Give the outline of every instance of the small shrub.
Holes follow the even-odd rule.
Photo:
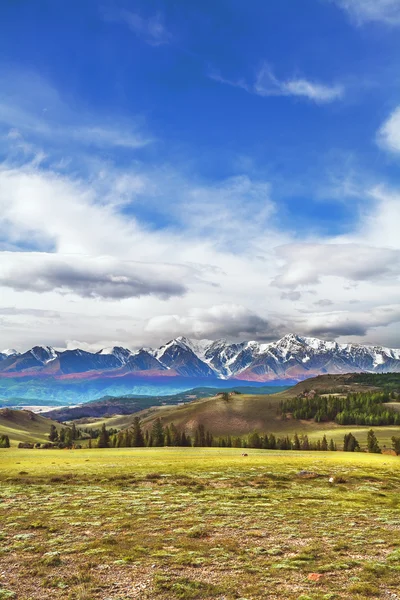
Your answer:
[[[48,566],[52,567],[61,565],[61,560],[59,552],[55,551],[51,552],[49,552],[43,555],[42,559],[42,563],[46,566]]]

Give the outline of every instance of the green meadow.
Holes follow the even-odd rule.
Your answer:
[[[36,600],[44,598],[72,600],[188,599],[270,599],[307,600],[380,598],[393,600],[400,597],[400,458],[394,456],[336,452],[326,453],[248,450],[214,448],[141,448],[62,450],[26,450],[11,448],[0,451],[0,599]]]

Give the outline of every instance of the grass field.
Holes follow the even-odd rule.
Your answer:
[[[375,426],[371,427],[350,425],[345,427],[328,423],[325,428],[319,430],[317,428],[309,432],[309,436],[310,440],[315,440],[319,439],[325,434],[328,440],[332,438],[340,449],[343,445],[344,435],[350,432],[354,435],[359,442],[362,449],[366,449],[367,445],[367,437],[368,431],[373,430],[379,442],[381,449],[384,449],[384,445],[388,449],[392,449],[392,436],[400,437],[400,426],[383,426],[379,427]],[[303,431],[302,426],[300,431]]]
[[[0,599],[36,600],[44,598],[74,600],[180,599],[315,600],[329,599],[400,598],[400,458],[384,455],[341,453],[282,452],[247,450],[248,457],[241,456],[241,450],[184,448],[89,450],[20,450],[11,448],[0,452]],[[344,482],[329,484],[329,476],[341,477]],[[299,476],[304,468],[318,476]]]

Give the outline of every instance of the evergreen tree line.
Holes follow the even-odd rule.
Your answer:
[[[313,397],[301,396],[283,401],[280,407],[284,419],[290,413],[295,420],[309,420],[313,419],[317,422],[334,421],[341,425],[365,425],[370,426],[393,425],[400,425],[400,413],[384,405],[392,400],[392,392],[385,391],[381,392],[365,392],[348,394],[345,398],[331,395],[326,397],[317,395]]]
[[[102,448],[113,447],[154,447],[177,446],[245,448],[310,451],[337,451],[337,446],[332,438],[328,441],[326,435],[317,440],[310,440],[307,435],[294,434],[293,439],[289,436],[278,437],[273,434],[260,435],[256,432],[244,437],[236,436],[225,436],[215,437],[200,424],[197,428],[192,438],[183,431],[179,431],[173,423],[164,427],[160,418],[156,419],[153,423],[151,431],[143,431],[139,417],[135,417],[133,427],[111,435],[103,423],[98,442],[98,447]],[[343,451],[348,452],[361,451],[360,444],[353,434],[350,432],[344,436],[343,445]],[[367,434],[367,451],[371,453],[381,453],[377,438],[372,428]],[[397,455],[400,455],[400,438],[392,437],[392,446]]]
[[[177,446],[188,447],[194,445],[201,446],[212,445],[212,437],[204,431],[204,426],[200,425],[195,432],[194,440],[183,431],[179,431],[174,424],[163,426],[160,418],[154,420],[151,430],[147,430],[143,432],[139,417],[135,417],[132,428],[121,431],[113,435],[109,434],[107,441],[105,432],[102,430],[99,441],[100,447],[104,447],[104,443],[112,447],[152,447]]]
[[[328,451],[337,451],[336,443],[331,438],[329,441],[325,435],[320,439],[312,442],[307,435],[299,436],[296,432],[293,438],[289,436],[277,437],[273,434],[269,434],[261,435],[255,432],[245,437],[230,437],[232,436],[221,437],[217,439],[215,445],[219,447],[251,448],[262,449],[283,450]]]
[[[111,436],[103,424],[98,443],[98,447],[162,447],[166,446],[223,447],[272,449],[285,450],[307,450],[336,451],[337,447],[333,440],[328,441],[325,434],[321,440],[311,441],[306,434],[299,437],[296,433],[293,438],[288,436],[278,438],[273,434],[262,435],[254,433],[244,437],[237,437],[227,436],[215,437],[201,424],[197,427],[192,438],[183,431],[179,431],[173,423],[164,427],[160,418],[155,420],[150,431],[143,432],[139,418],[135,417],[132,428],[121,431]]]

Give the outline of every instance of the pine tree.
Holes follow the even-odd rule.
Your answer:
[[[269,438],[267,434],[266,435],[261,437],[262,444],[262,448],[265,449],[269,449],[270,447],[269,442]]]
[[[261,439],[258,433],[254,432],[248,436],[248,447],[258,449],[262,447],[262,444]]]
[[[71,430],[72,440],[74,440],[78,439],[78,432],[75,423],[73,423],[72,426]]]
[[[308,451],[309,449],[310,451],[310,445],[309,440],[307,435],[304,435],[302,438],[302,450]]]
[[[154,421],[152,428],[151,436],[152,442],[152,446],[156,447],[160,447],[164,445],[164,431],[161,420],[162,419],[158,418]]]
[[[49,440],[52,442],[54,442],[58,440],[58,433],[55,425],[52,424],[50,427]]]
[[[327,451],[328,449],[328,444],[327,439],[325,434],[322,439],[321,446],[321,450],[323,451]]]
[[[0,435],[0,448],[10,448],[10,443],[9,436],[4,434],[5,435]]]
[[[368,432],[367,439],[367,448],[369,453],[381,453],[381,450],[379,446],[378,441],[375,434],[373,430],[372,429]]]
[[[211,447],[213,444],[213,438],[212,434],[208,431],[206,433],[206,437],[205,442],[207,447]],[[231,445],[232,447],[232,442]]]
[[[145,445],[145,441],[141,427],[140,417],[136,417],[134,418],[133,427],[133,434],[132,445],[135,447],[142,447]]]
[[[70,428],[67,428],[65,434],[65,442],[66,446],[70,448],[73,444],[72,431]]]
[[[359,443],[355,437],[355,436],[351,433],[344,435],[344,438],[343,451],[347,452],[351,452],[360,451],[360,448]]]
[[[174,446],[179,446],[183,445],[181,437],[182,437],[173,422],[170,426],[171,445]]]
[[[130,430],[125,430],[124,435],[123,442],[123,446],[126,447],[130,447],[134,446],[133,439],[133,432]]]
[[[198,428],[196,428],[195,432],[193,445],[194,447],[198,447],[200,446],[199,433]]]
[[[199,434],[199,446],[204,447],[206,446],[206,438],[205,429],[203,424],[199,424],[198,428]]]
[[[171,434],[169,426],[167,425],[164,429],[164,446],[171,446]]]
[[[336,447],[333,439],[331,437],[329,444],[329,451],[335,451],[336,449]]]
[[[295,433],[293,441],[293,449],[296,450],[300,450],[301,448],[300,440],[297,433]]]
[[[392,447],[397,456],[399,456],[400,454],[400,437],[396,437],[394,436],[391,438],[392,442]]]
[[[103,423],[101,429],[99,439],[97,444],[98,448],[108,448],[109,446],[109,437],[108,433],[106,429],[105,423]]]

